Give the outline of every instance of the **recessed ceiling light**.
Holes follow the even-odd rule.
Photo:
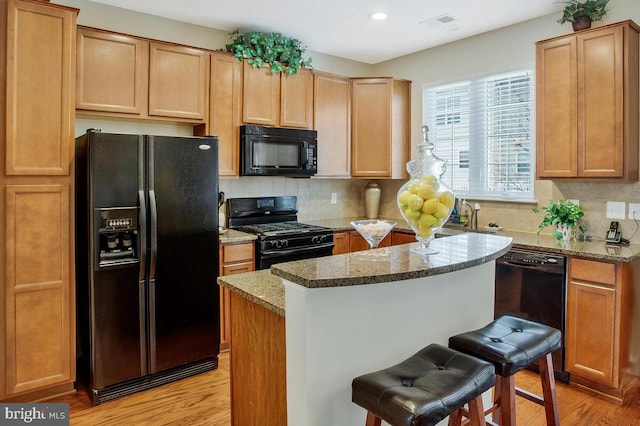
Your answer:
[[[383,12],[375,12],[370,14],[369,15],[370,19],[378,21],[387,19],[387,14]]]

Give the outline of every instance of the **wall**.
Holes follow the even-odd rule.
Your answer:
[[[370,65],[309,51],[315,69],[348,76],[391,75],[412,81],[412,147],[419,141],[422,122],[422,87],[459,80],[474,75],[533,67],[535,63],[535,41],[572,32],[568,23],[562,26],[557,23],[558,16],[550,15],[374,65]],[[237,178],[221,180],[220,189],[229,197],[294,194],[299,196],[300,219],[309,219],[364,215],[364,201],[363,190],[368,180],[342,179]],[[86,0],[62,0],[58,3],[80,8],[78,24],[211,49],[221,49],[228,40],[227,32],[106,6]],[[577,183],[550,181],[535,181],[535,196],[540,205],[546,205],[549,199],[567,198],[578,199],[586,214],[584,222],[591,234],[601,237],[608,227],[609,221],[605,216],[606,201],[640,202],[640,184]],[[536,232],[540,217],[530,210],[538,203],[503,203],[480,201],[479,226],[495,222],[508,229]],[[192,134],[189,126],[79,117],[76,122],[76,134],[83,134],[87,128],[96,127],[104,131],[185,135]],[[611,0],[609,4],[610,13],[599,25],[631,18],[640,24],[640,2],[636,0]],[[394,197],[403,180],[379,180],[382,190],[381,216],[400,217]],[[637,226],[632,220],[623,220],[621,224],[624,236],[630,238]],[[329,204],[333,192],[338,193],[338,204]],[[640,243],[640,234],[633,238]]]
[[[426,87],[461,80],[476,75],[484,75],[535,66],[535,42],[573,32],[569,24],[560,25],[555,21],[560,17],[558,13],[500,29],[375,65],[376,75],[392,75],[412,81],[412,146],[414,151],[421,136],[422,114],[422,90]],[[584,222],[588,233],[601,238],[609,227],[610,219],[606,219],[606,201],[640,202],[640,184],[585,183],[552,181],[535,181],[535,197],[540,206],[547,205],[549,200],[563,198],[578,199],[585,212]],[[527,231],[537,231],[537,226],[541,219],[541,214],[534,214],[531,210],[537,203],[505,203],[478,201],[482,207],[479,213],[479,226],[484,226],[493,221],[506,228]],[[640,24],[640,0],[611,0],[608,5],[609,13],[602,21],[594,23],[593,27],[630,19]],[[381,210],[383,214],[397,216],[395,200],[388,198],[400,187],[402,182],[385,181],[382,186],[385,196]],[[638,226],[631,220],[622,220],[621,224],[623,236],[630,238]],[[634,242],[640,242],[640,233],[633,237]],[[548,227],[542,232],[547,233],[553,231]]]

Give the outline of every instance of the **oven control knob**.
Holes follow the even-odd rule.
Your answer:
[[[284,248],[288,246],[288,241],[286,240],[271,240],[273,241],[269,241],[271,248],[274,248],[279,249]]]
[[[311,240],[313,243],[317,244],[326,242],[326,235],[319,235],[317,236],[313,236]]]

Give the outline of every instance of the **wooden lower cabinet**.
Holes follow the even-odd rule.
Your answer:
[[[238,243],[221,244],[219,255],[220,275],[223,276],[255,271],[254,252],[254,242],[242,242]],[[230,293],[229,289],[220,287],[220,352],[229,350],[231,338]]]
[[[625,374],[628,368],[630,358],[629,347],[631,316],[631,308],[632,270],[635,265],[625,262],[607,262],[578,258],[570,258],[568,274],[566,332],[566,352],[565,359],[566,369],[571,375],[571,382],[582,385],[622,401],[626,380]]]
[[[334,232],[333,237],[334,246],[333,251],[333,255],[349,253],[350,251],[350,231],[340,231],[338,232]]]
[[[340,231],[334,232],[333,239],[334,244],[333,255],[341,254],[365,250],[369,250],[369,245],[365,239],[355,230],[349,231]],[[413,234],[408,234],[404,232],[393,231],[380,242],[379,247],[389,247],[387,246],[416,242],[415,235]]]
[[[231,417],[233,426],[256,425],[287,426],[286,363],[285,318],[249,300],[235,292],[231,292],[231,327],[234,338],[231,347],[230,367],[231,371]]]
[[[391,245],[396,245],[412,243],[416,243],[417,241],[416,236],[413,232],[409,233],[405,232],[392,231],[391,236]]]

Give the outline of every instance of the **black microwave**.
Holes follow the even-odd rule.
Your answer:
[[[240,129],[240,146],[241,176],[277,176],[308,177],[317,173],[317,131],[313,130],[270,127],[251,125],[242,125]]]

